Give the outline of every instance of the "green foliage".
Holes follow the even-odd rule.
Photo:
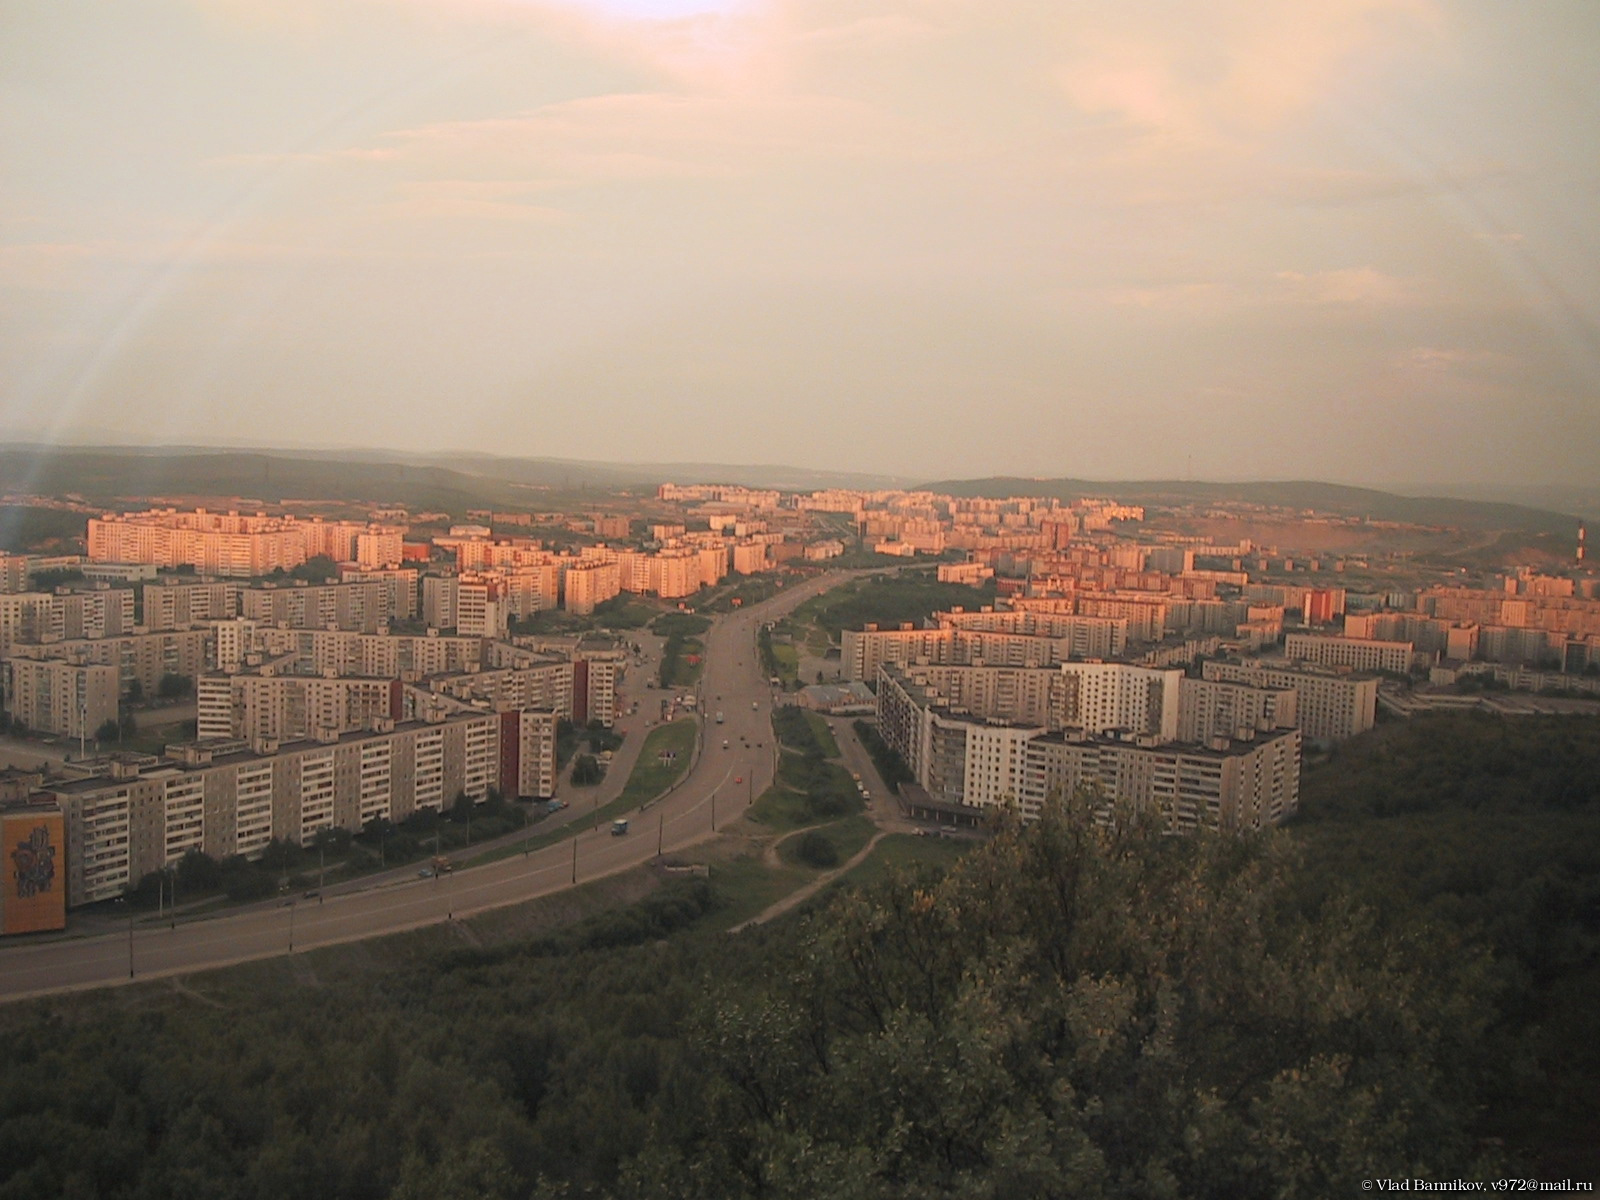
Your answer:
[[[1311,905],[1338,889],[1355,889],[1378,911],[1419,915],[1491,949],[1495,956],[1500,1019],[1486,1040],[1482,1057],[1498,1066],[1485,1074],[1483,1095],[1494,1126],[1520,1132],[1516,1140],[1526,1153],[1559,1161],[1593,1138],[1578,1114],[1600,1107],[1600,1017],[1588,996],[1600,985],[1600,721],[1590,717],[1496,718],[1478,714],[1447,714],[1386,726],[1341,745],[1329,761],[1307,769],[1302,792],[1302,817],[1293,830],[1309,861],[1299,887]],[[1570,1169],[1593,1172],[1592,1157]]]
[[[821,758],[826,756],[814,729],[807,720],[805,711],[794,705],[782,705],[773,707],[771,721],[776,735],[782,745],[797,752]]]
[[[338,573],[337,563],[328,555],[315,555],[287,572],[292,579],[316,583],[324,583],[337,577]]]
[[[810,830],[796,838],[794,854],[799,861],[809,866],[821,869],[836,866],[839,861],[838,849],[827,835],[817,830]]]
[[[687,773],[699,723],[694,718],[684,718],[652,730],[646,739],[623,791],[617,802],[622,808],[632,807],[654,798]],[[665,753],[672,755],[667,760],[661,756]]]
[[[1342,746],[1329,762],[1307,770],[1300,805],[1307,821],[1447,810],[1512,811],[1600,809],[1600,721],[1583,717],[1504,718],[1473,712],[1429,715],[1377,730],[1361,743]]]
[[[118,720],[114,718],[109,718],[97,728],[94,736],[97,741],[104,742],[113,741],[117,739],[121,728]]]
[[[1364,1177],[1495,1178],[1536,1174],[1516,1155],[1568,1153],[1572,1178],[1593,1177],[1579,1153],[1594,1106],[1598,814],[1557,786],[1466,802],[1447,784],[1418,809],[1375,818],[1326,779],[1307,791],[1318,811],[1292,831],[1250,838],[1171,838],[1125,814],[1105,828],[1060,805],[1027,830],[1004,825],[946,872],[901,872],[870,888],[826,895],[802,914],[731,937],[698,931],[725,912],[726,899],[704,878],[664,885],[640,903],[528,941],[438,953],[382,973],[343,949],[191,977],[181,992],[159,985],[0,1006],[0,1200],[26,1196],[372,1197],[398,1195],[795,1198],[1324,1197],[1358,1193]],[[1533,722],[1484,742],[1523,766],[1530,745],[1577,770],[1588,734],[1577,724],[1570,758]],[[1385,778],[1370,758],[1402,748],[1403,732],[1344,744],[1328,767],[1367,787]],[[274,843],[266,874],[300,865],[304,850]],[[441,819],[424,812],[387,836],[424,837]],[[785,768],[835,770],[816,756],[783,752]],[[879,846],[954,849],[939,839],[889,838]],[[214,866],[221,880],[248,868],[230,859]],[[1501,1163],[1489,1139],[1504,1138],[1514,1157]],[[841,824],[821,836],[845,854]]]
[[[33,591],[50,592],[60,585],[81,581],[85,578],[81,569],[69,567],[62,567],[35,571],[29,577],[29,586]]]
[[[587,741],[591,751],[596,754],[608,751],[614,751],[622,745],[622,737],[613,730],[606,727],[598,720],[590,720],[586,730]]]
[[[903,622],[919,622],[934,612],[957,606],[973,609],[994,603],[996,592],[992,579],[981,588],[938,582],[931,576],[906,573],[896,576],[876,576],[831,590],[801,606],[795,615],[796,621],[811,619],[836,641],[843,628],[858,629],[868,622],[891,626]]]
[[[711,619],[694,613],[671,612],[663,614],[650,623],[651,631],[663,637],[670,637],[674,635],[693,636],[705,633],[711,626]]]
[[[599,784],[604,778],[605,772],[595,757],[587,754],[580,754],[574,762],[571,777],[572,784],[576,786],[593,786]]]
[[[190,676],[169,672],[162,675],[158,684],[158,696],[162,699],[174,699],[192,694],[194,687],[194,681]]]
[[[914,782],[915,777],[900,757],[883,739],[876,725],[857,718],[852,726],[863,746],[868,752],[881,776],[892,792],[896,791],[902,783]]]
[[[663,688],[692,685],[701,675],[704,646],[700,639],[673,632],[664,643],[660,667],[660,683]]]
[[[634,1195],[688,1192],[736,1196],[1334,1196],[1400,1162],[1410,1170],[1464,1173],[1476,1154],[1461,1088],[1460,1054],[1488,1020],[1481,959],[1450,946],[1422,947],[1378,931],[1362,910],[1339,904],[1319,926],[1284,908],[1293,863],[1261,843],[1170,839],[1135,823],[1107,831],[1060,811],[1029,832],[1006,831],[940,882],[903,876],[875,892],[850,894],[797,930],[789,970],[722,993],[695,1024],[695,1044],[711,1065],[699,1115],[669,1145],[633,1164]]]
[[[566,718],[559,718],[557,724],[556,750],[558,767],[563,767],[570,760],[580,745],[581,735],[577,727]]]
[[[79,541],[86,537],[87,520],[84,514],[55,508],[0,505],[0,552],[19,553],[48,549],[64,543]],[[31,478],[26,472],[8,473],[4,476],[9,479]]]

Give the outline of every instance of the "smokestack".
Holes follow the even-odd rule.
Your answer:
[[[1576,561],[1579,565],[1583,564],[1585,557],[1585,526],[1580,522],[1577,539],[1576,557]]]

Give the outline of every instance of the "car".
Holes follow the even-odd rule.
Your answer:
[[[735,778],[735,783],[738,784],[743,782],[743,778],[744,777],[740,776]]]
[[[430,867],[424,867],[417,872],[417,877],[422,879],[433,878],[436,872]]]
[[[321,895],[320,890],[313,889],[305,892],[303,897],[307,899],[317,898]]]

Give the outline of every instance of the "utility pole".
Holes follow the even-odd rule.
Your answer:
[[[664,811],[658,814],[658,845],[657,858],[661,857],[663,852],[664,838]]]
[[[576,833],[573,840],[572,874],[571,879],[572,883],[575,884],[577,880],[578,839]]]
[[[710,796],[711,810],[711,828],[712,832],[716,832],[715,792],[713,791]]]
[[[295,910],[297,906],[295,901],[291,899],[289,903],[289,922],[288,951],[291,955],[293,951],[294,922]]]

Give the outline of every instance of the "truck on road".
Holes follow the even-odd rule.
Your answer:
[[[627,834],[629,829],[629,820],[620,818],[612,821],[611,832],[612,836],[622,836]]]
[[[724,723],[724,713],[719,709],[716,713],[716,723],[720,724]]]

